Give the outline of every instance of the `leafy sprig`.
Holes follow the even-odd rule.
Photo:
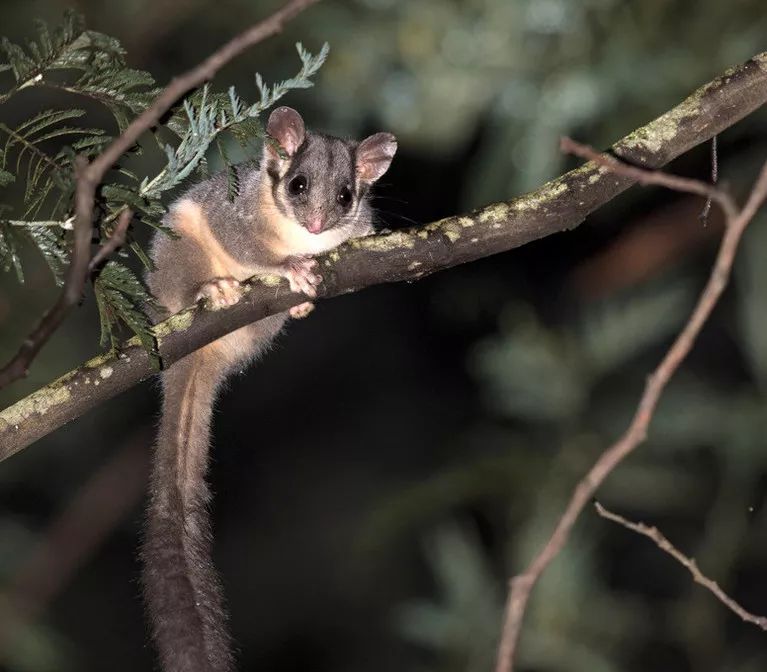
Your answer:
[[[118,344],[118,327],[120,323],[124,324],[138,336],[147,351],[154,354],[155,342],[152,326],[145,309],[156,305],[154,299],[131,269],[117,261],[108,261],[95,281],[96,297],[101,323],[101,345],[116,348]]]
[[[183,106],[185,120],[175,119],[170,126],[183,137],[175,149],[170,145],[164,146],[169,163],[153,180],[143,179],[139,189],[139,196],[152,199],[183,182],[198,166],[206,154],[212,142],[224,131],[236,132],[240,126],[256,119],[265,110],[273,105],[290,90],[310,88],[313,84],[310,78],[315,75],[326,59],[329,49],[326,42],[316,56],[311,54],[299,42],[296,47],[303,66],[296,76],[270,86],[265,84],[260,74],[256,74],[256,83],[261,98],[253,104],[245,104],[232,86],[228,89],[228,97],[211,96],[207,84],[198,96],[184,101]],[[258,134],[263,137],[263,129],[258,125]]]
[[[0,73],[9,73],[13,80],[9,89],[0,94],[0,107],[27,88],[42,87],[73,93],[103,105],[114,118],[114,128],[99,128],[86,125],[87,113],[81,108],[48,109],[13,125],[0,123],[0,188],[16,194],[23,205],[21,215],[10,216],[10,205],[0,205],[0,269],[14,272],[21,283],[24,277],[20,251],[25,244],[35,247],[47,263],[56,282],[60,284],[71,253],[75,160],[78,155],[93,159],[101,153],[107,144],[153,101],[159,90],[150,74],[127,66],[124,49],[115,38],[87,29],[81,17],[67,11],[61,26],[52,31],[43,23],[38,21],[35,39],[22,46],[4,38],[0,41]],[[265,135],[258,116],[292,89],[307,89],[329,53],[327,44],[314,56],[299,43],[296,48],[302,65],[296,76],[269,86],[258,73],[255,78],[258,95],[257,102],[245,102],[233,87],[218,93],[207,85],[183,99],[152,139],[167,136],[166,129],[178,140],[162,145],[166,164],[156,175],[140,177],[119,161],[98,191],[96,231],[102,240],[107,239],[121,214],[129,208],[136,213],[135,221],[174,235],[162,222],[166,209],[163,198],[197,172],[205,172],[211,146],[215,143],[228,176],[228,198],[235,199],[240,188],[237,174],[220,139],[225,132],[244,146]],[[121,261],[112,260],[94,273],[94,287],[100,315],[103,345],[116,346],[121,325],[128,326],[151,352],[154,340],[146,310],[153,301],[137,275]],[[144,267],[151,267],[150,257],[129,230],[127,248]],[[157,147],[153,141],[144,148],[135,145],[124,158]]]

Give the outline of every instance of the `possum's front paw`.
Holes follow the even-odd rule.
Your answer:
[[[197,302],[203,300],[208,310],[216,311],[236,304],[240,299],[242,295],[242,289],[239,281],[232,277],[224,277],[222,278],[215,278],[203,284],[197,294],[195,300]]]
[[[315,287],[322,282],[322,277],[314,272],[318,265],[317,261],[309,257],[303,256],[289,256],[282,265],[284,276],[288,279],[291,291],[296,292],[301,292],[311,297],[316,297],[316,292]]]
[[[314,304],[310,302],[304,302],[290,308],[289,311],[290,316],[294,319],[302,319],[307,317],[314,309]]]

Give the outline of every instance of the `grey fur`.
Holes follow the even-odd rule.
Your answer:
[[[178,241],[160,234],[155,237],[152,253],[156,268],[148,277],[149,287],[171,313],[191,304],[217,274],[248,276],[257,272],[290,274],[290,259],[330,249],[347,239],[372,232],[372,212],[366,196],[374,179],[359,179],[370,167],[359,163],[357,143],[319,134],[305,133],[300,115],[289,108],[277,108],[270,118],[270,128],[288,140],[303,140],[287,159],[266,143],[261,164],[240,165],[240,192],[232,203],[227,198],[227,177],[222,173],[194,186],[172,205],[164,222],[182,234]],[[208,509],[210,494],[206,484],[211,410],[218,390],[229,374],[257,358],[280,332],[288,316],[282,313],[238,330],[175,363],[163,376],[163,412],[156,445],[146,532],[142,551],[144,594],[164,672],[231,672],[234,668],[221,588],[210,558],[212,539]],[[373,150],[382,147],[387,168],[397,143],[389,133],[373,136]],[[299,195],[289,193],[290,181],[298,175],[305,176],[309,188]],[[312,217],[321,217],[323,231],[316,235],[307,230]],[[352,194],[348,205],[339,201],[339,194],[346,186]],[[379,151],[374,160],[382,161]]]

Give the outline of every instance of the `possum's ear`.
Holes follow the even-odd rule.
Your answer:
[[[379,179],[388,169],[397,150],[397,140],[393,134],[382,132],[368,137],[359,143],[356,150],[356,168],[358,179],[363,182],[372,183]]]
[[[275,109],[270,116],[267,125],[267,132],[279,145],[289,157],[293,156],[305,139],[305,126],[302,118],[298,112],[291,108],[283,106]],[[274,155],[278,154],[274,147],[267,142],[266,146]]]

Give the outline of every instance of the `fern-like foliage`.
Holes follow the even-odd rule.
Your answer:
[[[315,75],[326,59],[329,49],[327,42],[316,56],[311,54],[299,42],[296,46],[302,65],[298,74],[294,77],[271,86],[265,84],[260,74],[256,74],[256,84],[261,97],[256,103],[246,104],[237,94],[234,87],[230,87],[227,96],[211,95],[207,84],[198,96],[194,96],[183,102],[184,118],[177,117],[168,124],[183,138],[175,148],[170,145],[164,146],[168,161],[164,170],[151,180],[143,179],[139,189],[140,196],[152,199],[183,182],[199,165],[205,156],[212,142],[224,131],[229,131],[240,140],[252,140],[252,133],[264,136],[261,125],[249,125],[265,110],[273,105],[290,90],[308,88],[313,85],[310,78]]]
[[[95,282],[96,296],[101,323],[101,345],[114,348],[118,347],[118,327],[121,322],[138,336],[147,351],[155,353],[155,342],[151,322],[147,316],[145,309],[154,305],[154,300],[143,284],[128,266],[115,261],[109,261],[104,267]]]
[[[83,48],[83,36],[85,31],[83,21],[76,13],[68,11],[60,27],[52,33],[44,22],[37,22],[37,39],[29,42],[26,49],[3,37],[0,41],[0,47],[8,62],[1,67],[12,72],[16,83],[14,90],[33,85],[41,80],[46,73],[52,70],[68,68],[82,68],[85,63]]]
[[[0,75],[13,80],[5,92],[0,87],[0,106],[8,104],[18,93],[38,86],[59,90],[98,102],[112,114],[114,126],[102,128],[89,125],[85,109],[48,109],[14,125],[0,123],[0,188],[15,196],[21,204],[20,213],[11,217],[9,205],[0,205],[0,267],[24,280],[20,251],[26,244],[35,247],[45,260],[56,282],[60,284],[70,255],[76,156],[94,159],[114,137],[151,104],[159,90],[150,74],[127,66],[123,47],[112,37],[87,29],[79,16],[68,11],[61,26],[52,31],[44,24],[38,22],[35,39],[22,46],[2,37],[0,44]],[[269,86],[256,74],[257,102],[244,102],[234,88],[217,93],[208,85],[184,98],[153,138],[174,137],[176,141],[162,145],[165,166],[154,176],[138,176],[119,161],[97,193],[96,231],[103,241],[110,235],[121,213],[129,208],[136,213],[136,221],[173,235],[162,223],[166,208],[163,198],[195,173],[206,174],[208,154],[215,145],[229,177],[228,198],[235,199],[239,189],[237,173],[226,153],[221,135],[228,134],[245,147],[264,134],[258,115],[291,90],[307,88],[328,55],[327,44],[315,56],[297,44],[301,66],[296,76]],[[149,294],[129,266],[113,261],[104,266],[93,281],[101,321],[103,345],[116,346],[121,324],[137,334],[147,349],[152,350],[151,323],[144,309],[152,301]],[[144,267],[152,266],[148,255],[129,230],[127,248]],[[134,146],[128,154],[158,149],[154,141],[146,147]]]
[[[25,206],[24,217],[36,218],[52,193],[59,192],[58,197],[48,210],[52,218],[62,214],[65,209],[64,201],[74,188],[73,161],[76,152],[91,157],[99,153],[105,144],[111,139],[103,129],[69,126],[65,122],[80,118],[86,113],[79,109],[66,110],[46,110],[12,128],[0,122],[0,133],[6,136],[5,143],[0,148],[0,170],[11,176],[12,181],[24,183],[23,201]],[[51,141],[59,138],[72,139],[68,149],[63,149],[54,154],[49,154],[45,149]]]
[[[19,249],[23,241],[20,230],[13,227],[13,226],[8,220],[0,220],[0,267],[4,272],[14,270],[19,282],[23,282],[24,278]]]
[[[58,227],[53,227],[44,224],[33,226],[25,226],[20,229],[29,241],[33,243],[41,253],[51,272],[57,285],[63,284],[63,278],[68,262],[68,256],[64,239],[64,230]]]
[[[16,82],[9,92],[0,96],[0,103],[21,89],[36,86],[47,86],[90,97],[105,105],[114,116],[120,130],[125,128],[133,115],[141,113],[158,92],[151,74],[127,67],[124,50],[118,40],[98,32],[87,30],[81,17],[74,12],[68,11],[61,26],[52,34],[44,22],[37,22],[37,39],[29,42],[26,49],[3,38],[0,42],[0,49],[8,60],[5,69],[12,71]],[[81,73],[75,77],[60,77],[61,71]]]
[[[38,221],[34,222],[9,220],[0,219],[0,268],[4,271],[14,270],[19,282],[23,283],[24,275],[20,257],[20,248],[27,244],[32,244],[40,252],[52,274],[55,284],[59,286],[63,284],[64,272],[68,263],[68,248],[65,237],[65,222],[49,221]]]

